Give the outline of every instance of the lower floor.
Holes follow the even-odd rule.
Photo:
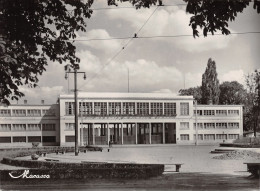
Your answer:
[[[176,128],[176,122],[170,123],[80,123],[78,129],[79,127],[78,136],[78,142],[80,146],[89,145],[100,145],[119,144],[123,145],[136,144],[200,144],[207,144],[225,142],[231,142],[236,139],[240,137],[240,129],[211,129],[207,130],[197,129],[180,129]],[[75,143],[75,130],[65,131],[63,132],[65,133],[60,135],[61,139],[61,145],[69,145]]]

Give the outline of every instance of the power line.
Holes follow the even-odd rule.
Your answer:
[[[68,40],[71,41],[98,41],[115,40],[119,40],[130,39],[137,38],[141,39],[158,38],[170,38],[187,37],[193,37],[193,35],[187,34],[184,34],[180,35],[160,35],[148,36],[144,36],[128,37],[116,37],[108,38],[104,38],[96,39],[98,38],[92,39],[80,39]],[[253,34],[259,34],[260,32],[260,31],[250,31],[248,32],[236,32],[228,34],[230,35],[236,35]],[[218,34],[206,34],[209,36],[223,36],[223,34],[222,34],[216,33]]]
[[[99,11],[113,10],[118,9],[136,9],[136,7],[134,6],[128,6],[126,7],[105,7],[95,8],[91,8],[88,10]],[[158,6],[162,7],[166,7],[179,6],[185,6],[188,4],[175,4],[169,5],[171,4],[167,5],[164,5],[165,4],[161,5],[152,5],[148,8],[154,7],[158,7]],[[75,11],[73,10],[67,10],[70,11]]]
[[[137,38],[138,33],[140,33],[140,32],[150,19],[154,14],[158,8],[160,6],[156,6],[156,7],[149,17],[148,17],[144,23],[135,34],[135,37],[130,38],[129,39],[125,45],[112,57],[109,61],[104,64],[103,65],[100,70],[89,79],[86,83],[88,83],[92,80],[100,73],[104,70],[106,66],[112,62],[117,56],[121,54],[121,53],[130,43],[134,38]]]

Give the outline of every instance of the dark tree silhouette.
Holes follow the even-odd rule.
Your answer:
[[[220,89],[219,104],[228,105],[234,105],[243,104],[246,97],[246,91],[243,86],[243,85],[237,82],[238,81],[227,82],[228,81],[221,83],[219,87]]]
[[[183,89],[179,90],[179,95],[191,95],[195,98],[193,99],[196,99],[198,104],[199,104],[203,103],[201,101],[202,95],[201,86],[196,86],[198,87],[187,88],[189,89]]]
[[[210,58],[208,61],[207,67],[204,74],[202,76],[202,88],[201,86],[202,94],[202,103],[205,104],[209,104],[213,103],[214,104],[218,104],[219,102],[219,97],[220,93],[219,86],[219,81],[217,77],[216,66],[215,61],[214,61]]]

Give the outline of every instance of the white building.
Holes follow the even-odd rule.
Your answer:
[[[116,144],[195,144],[197,138],[197,144],[212,144],[222,142],[231,142],[238,137],[243,135],[243,114],[241,105],[194,105],[194,101],[192,96],[175,96],[171,94],[143,93],[79,93],[78,98],[78,106],[79,110],[78,121],[78,141],[80,145],[106,145],[110,141]],[[74,145],[75,139],[74,95],[60,95],[59,100],[59,104],[51,105],[12,105],[8,107],[0,106],[0,145],[31,144],[31,142],[40,142],[44,145]],[[46,115],[47,111],[52,114]],[[196,123],[198,127],[196,130]]]

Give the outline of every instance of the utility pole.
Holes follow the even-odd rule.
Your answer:
[[[66,71],[65,79],[67,79],[69,73],[73,73],[74,75],[74,102],[75,108],[74,106],[75,110],[75,156],[78,156],[79,151],[78,150],[78,105],[77,90],[78,92],[77,87],[77,74],[79,73],[83,73],[84,75],[84,80],[86,80],[86,76],[85,72],[81,72],[77,71],[79,70],[79,64],[75,64],[74,67],[74,71],[72,72],[68,71],[67,73]]]
[[[129,92],[129,68],[127,68],[128,70],[128,94]]]

